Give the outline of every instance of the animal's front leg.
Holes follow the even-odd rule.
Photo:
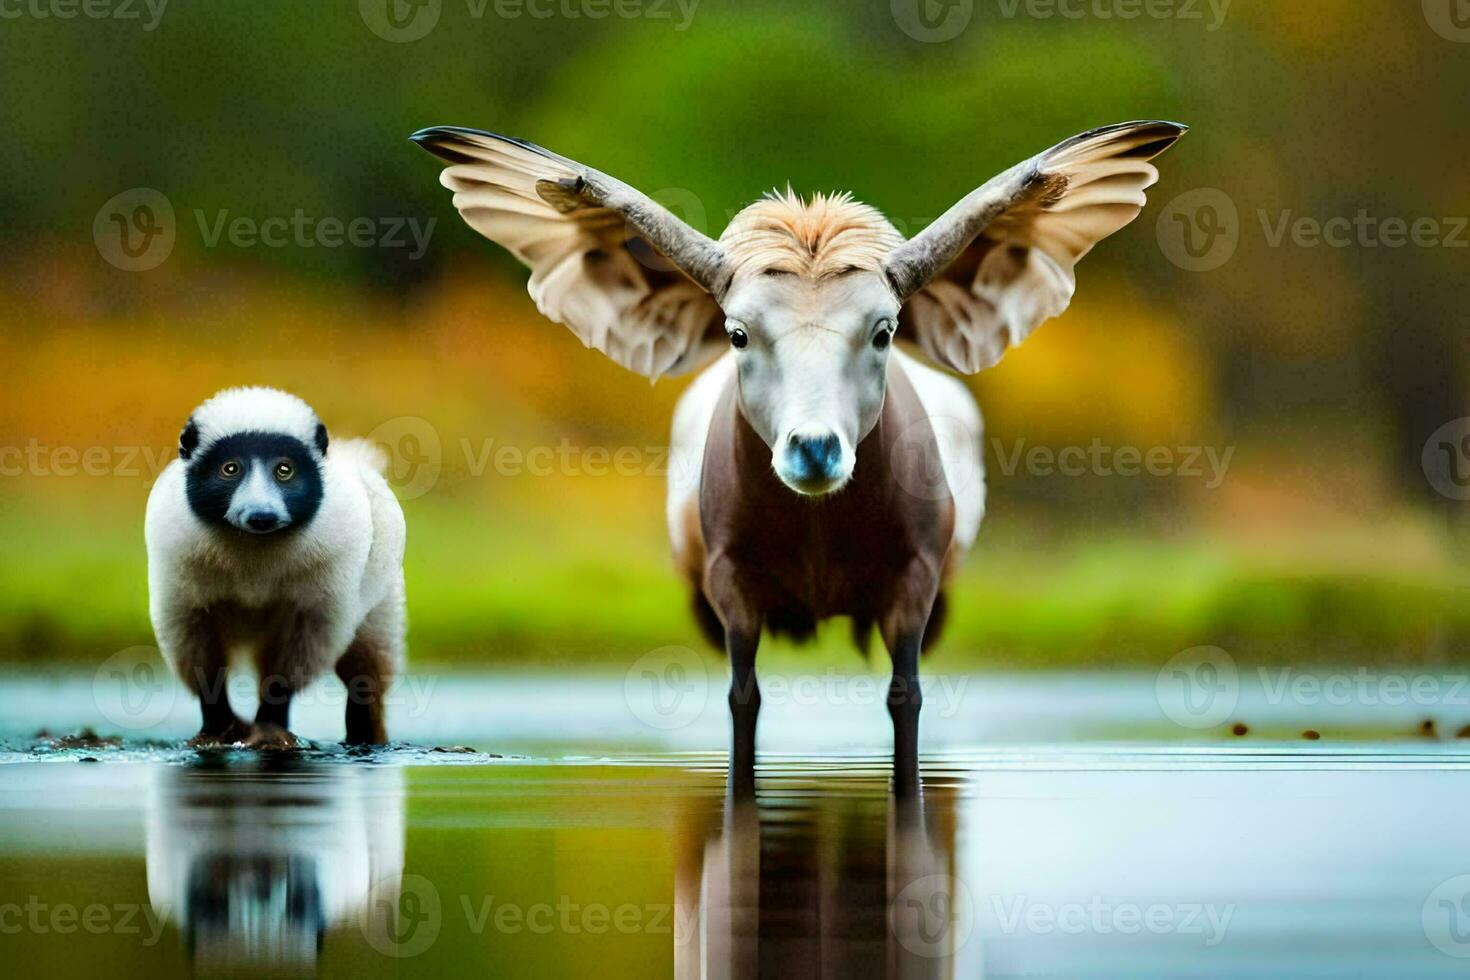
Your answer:
[[[897,600],[882,624],[883,638],[892,658],[893,670],[887,697],[887,705],[894,729],[893,777],[895,794],[900,797],[914,796],[919,793],[918,726],[923,700],[918,668],[924,632],[938,592],[938,576],[924,561],[915,561],[902,583]]]
[[[158,633],[163,653],[186,688],[198,698],[201,712],[201,729],[187,744],[196,748],[230,744],[246,739],[250,732],[249,726],[236,716],[229,703],[227,687],[228,655],[219,633],[219,626],[205,610],[192,610],[161,618]]]
[[[726,646],[731,668],[731,684],[728,698],[732,721],[732,733],[729,768],[729,784],[732,794],[738,797],[751,797],[754,792],[755,739],[761,696],[755,672],[755,661],[759,640],[759,632],[750,633],[727,630]]]
[[[706,575],[706,595],[724,625],[726,651],[730,662],[731,682],[728,701],[732,720],[732,732],[729,771],[729,791],[737,797],[753,797],[756,726],[761,702],[761,696],[755,672],[755,661],[763,622],[761,614],[733,563],[727,557],[720,557],[711,562]]]
[[[259,703],[252,733],[245,743],[251,747],[266,749],[286,749],[298,747],[298,740],[289,730],[290,709],[294,697],[331,664],[332,639],[328,630],[328,620],[315,612],[297,612],[279,634],[269,639],[257,653]]]
[[[893,776],[895,794],[900,797],[909,797],[917,794],[919,787],[918,756],[918,724],[922,701],[922,693],[919,682],[918,664],[922,635],[920,631],[905,634],[899,637],[892,649],[893,672],[887,696],[887,707],[892,721],[894,734]]]

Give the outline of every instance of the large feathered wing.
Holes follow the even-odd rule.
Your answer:
[[[1075,266],[1098,242],[1130,223],[1146,204],[1145,192],[1160,176],[1151,162],[1188,130],[1175,122],[1145,121],[1110,126],[1074,137],[1004,173],[970,194],[889,258],[886,271],[905,302],[900,329],[937,362],[961,373],[973,373],[992,365],[1042,323],[1067,309],[1075,288]]]
[[[568,327],[587,346],[599,350],[621,366],[653,379],[690,370],[703,364],[723,347],[722,313],[710,290],[719,287],[722,263],[717,245],[626,184],[528,142],[475,130],[442,127],[420,131],[411,138],[448,162],[440,181],[453,192],[453,204],[470,227],[506,248],[532,270],[527,289],[543,315]]]

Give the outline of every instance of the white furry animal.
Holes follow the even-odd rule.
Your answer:
[[[971,191],[920,233],[906,240],[880,212],[845,195],[772,194],[738,212],[715,241],[622,181],[522,140],[447,126],[420,131],[411,138],[449,164],[440,175],[464,221],[530,266],[529,290],[541,312],[617,363],[653,379],[715,363],[687,390],[675,414],[668,516],[676,560],[686,577],[706,632],[731,658],[732,772],[742,788],[753,784],[754,733],[760,698],[753,665],[763,631],[809,636],[823,618],[848,616],[863,639],[876,625],[894,662],[888,705],[894,724],[896,785],[917,787],[918,657],[943,622],[946,585],[975,539],[984,505],[979,409],[964,386],[896,350],[897,341],[913,345],[941,368],[968,375],[989,367],[1072,301],[1078,261],[1138,215],[1159,175],[1152,162],[1187,131],[1178,123],[1144,119],[1085,132],[1030,158]]]
[[[203,722],[195,744],[294,745],[287,727],[292,696],[331,667],[347,686],[346,741],[351,744],[385,743],[383,696],[404,655],[405,599],[402,566],[406,534],[402,510],[384,478],[386,462],[374,445],[362,440],[331,441],[313,410],[299,398],[273,388],[251,387],[225,390],[195,409],[179,437],[180,458],[166,468],[151,491],[145,521],[152,623],[159,646],[181,681],[200,699]],[[231,654],[246,648],[253,654],[259,675],[259,707],[253,726],[242,723],[229,704],[225,683]]]

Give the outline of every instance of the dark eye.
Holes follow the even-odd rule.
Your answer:
[[[880,329],[874,336],[872,340],[873,347],[877,350],[882,351],[887,349],[891,344],[894,331],[893,326],[891,321],[883,321],[880,325]]]
[[[744,349],[748,343],[748,335],[742,328],[735,328],[730,331],[729,336],[731,344],[735,349]]]
[[[240,476],[242,469],[240,462],[236,460],[229,460],[222,464],[219,471],[221,476],[227,479],[234,479]]]
[[[274,473],[277,480],[281,482],[288,482],[295,474],[294,467],[290,461],[286,460],[282,460],[275,465]]]

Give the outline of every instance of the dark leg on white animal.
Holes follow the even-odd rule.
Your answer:
[[[729,699],[732,722],[732,734],[728,780],[731,794],[738,798],[748,798],[754,796],[755,734],[761,698],[755,672],[755,659],[760,635],[750,636],[731,631],[727,633],[726,645],[731,667],[731,684]]]
[[[250,726],[237,717],[229,704],[227,689],[227,667],[221,665],[210,667],[197,667],[194,672],[193,685],[200,701],[202,723],[199,731],[190,741],[189,745],[198,746],[229,744],[244,740],[250,734]]]
[[[887,704],[894,731],[893,781],[895,796],[910,799],[919,793],[918,725],[922,701],[918,670],[921,636],[917,634],[907,634],[899,637],[892,650],[893,672],[887,699]]]
[[[250,737],[245,742],[253,748],[284,749],[297,747],[297,739],[289,732],[289,713],[295,687],[290,678],[280,674],[262,673],[259,688],[259,705]]]
[[[385,724],[383,699],[389,680],[384,660],[370,644],[360,639],[354,642],[336,665],[336,674],[346,687],[347,701],[345,712],[345,745],[380,745],[388,742]]]
[[[178,669],[181,680],[199,700],[201,712],[201,729],[187,744],[197,747],[215,746],[240,741],[249,735],[250,727],[233,713],[228,697],[228,657],[216,630],[216,625],[206,613],[199,613],[187,626],[188,642],[180,654]]]

